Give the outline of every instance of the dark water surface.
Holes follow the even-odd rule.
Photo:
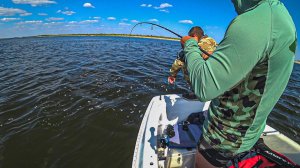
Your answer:
[[[122,167],[130,167],[137,133],[144,113],[150,100],[153,96],[161,94],[180,93],[187,91],[187,87],[182,78],[178,78],[176,89],[167,85],[166,78],[170,67],[180,46],[177,42],[160,40],[140,39],[132,39],[130,49],[127,38],[99,37],[58,37],[56,38],[32,38],[0,40],[0,167],[8,168],[63,167],[77,168]],[[300,142],[300,65],[295,65],[293,73],[287,89],[269,118],[269,124],[283,132],[296,141]]]

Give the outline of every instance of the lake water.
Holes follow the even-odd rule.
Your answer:
[[[131,39],[129,44],[129,38],[99,37],[54,37],[52,38],[38,38],[4,39],[0,40],[0,167],[8,168],[65,167],[79,168],[120,167],[130,167],[132,159],[135,142],[139,127],[148,104],[153,96],[162,94],[183,93],[188,92],[188,87],[180,76],[177,81],[176,87],[172,87],[167,84],[168,71],[180,47],[179,42],[161,40],[145,39]],[[296,141],[300,143],[300,65],[295,65],[294,70],[288,86],[285,92],[269,117],[268,123],[283,132]]]

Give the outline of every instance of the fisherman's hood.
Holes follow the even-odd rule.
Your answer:
[[[265,1],[263,0],[232,0],[232,2],[234,5],[236,11],[239,15],[255,8],[261,3],[259,2]]]

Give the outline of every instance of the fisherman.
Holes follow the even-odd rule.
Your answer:
[[[203,127],[203,134],[199,141],[196,157],[196,167],[201,167],[205,168],[214,167],[224,167],[229,161],[250,150],[259,139],[265,127],[267,118],[282,94],[286,87],[293,68],[297,39],[295,26],[291,17],[284,5],[278,0],[232,0],[236,11],[238,15],[231,23],[227,30],[224,38],[210,58],[206,60],[201,58],[202,53],[198,47],[198,42],[200,37],[184,37],[182,41],[184,45],[185,62],[188,71],[191,84],[194,91],[199,100],[204,102],[211,100],[207,118]]]
[[[212,38],[205,35],[203,30],[201,27],[197,26],[193,27],[192,27],[189,32],[188,35],[192,37],[196,36],[199,37],[199,44],[198,42],[199,47],[200,47],[207,52],[207,53],[212,54],[216,48],[217,44],[215,40]],[[171,69],[170,70],[170,76],[168,77],[168,81],[170,84],[174,84],[178,73],[181,69],[182,70],[184,77],[184,78],[190,85],[188,74],[186,68],[186,66],[184,66],[184,61],[180,55],[183,53],[179,53],[178,56],[172,65]],[[201,54],[202,58],[206,60],[209,56],[203,53]]]

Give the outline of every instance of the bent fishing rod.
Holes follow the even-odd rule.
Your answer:
[[[132,35],[132,33],[136,26],[137,27],[139,25],[145,24],[149,24],[150,25],[159,27],[175,35],[181,39],[182,38],[184,37],[175,32],[165,27],[158,24],[153,23],[149,22],[140,22],[136,24],[135,24],[133,28],[131,30],[130,35]],[[199,46],[199,48],[201,51],[202,52],[208,56],[211,56],[211,54],[210,54],[204,50]]]

